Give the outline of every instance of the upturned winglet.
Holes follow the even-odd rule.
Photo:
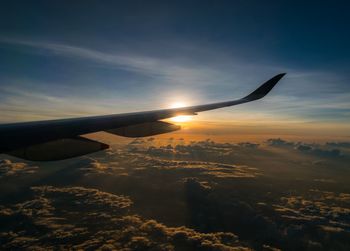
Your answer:
[[[253,92],[250,94],[244,97],[243,99],[251,101],[255,100],[260,99],[267,95],[277,83],[286,73],[282,73],[275,76],[263,84]]]

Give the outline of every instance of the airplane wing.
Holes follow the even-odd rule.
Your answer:
[[[79,136],[81,135],[100,131],[104,131],[121,136],[130,137],[143,137],[175,131],[181,127],[161,120],[181,115],[195,115],[200,112],[241,104],[257,100],[262,98],[271,91],[271,90],[286,73],[282,73],[275,76],[263,84],[252,93],[240,99],[230,101],[200,105],[186,107],[139,112],[98,116],[75,118],[43,121],[25,122],[0,125],[0,153],[3,153],[29,160],[38,161],[42,161],[59,160],[78,156],[94,152],[108,148],[108,145]]]

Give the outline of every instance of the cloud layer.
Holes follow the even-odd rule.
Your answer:
[[[283,249],[329,249],[335,246],[341,251],[350,247],[349,196],[348,167],[349,153],[346,142],[312,143],[289,141],[277,137],[263,142],[221,143],[210,140],[198,141],[170,138],[161,141],[156,138],[146,138],[115,144],[108,150],[74,159],[53,163],[42,163],[36,168],[30,163],[4,159],[0,187],[3,193],[0,197],[0,240],[4,248],[20,248],[49,249],[53,247],[53,243],[63,249],[107,249],[130,250],[140,249],[175,250],[206,250],[265,249],[270,250]]]

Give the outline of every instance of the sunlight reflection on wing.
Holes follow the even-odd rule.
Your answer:
[[[191,120],[192,118],[192,116],[186,115],[181,115],[174,117],[170,119],[171,121],[176,122],[187,122]]]
[[[175,117],[174,117],[170,119],[171,121],[179,123],[183,122],[187,122],[191,120],[192,118],[192,116],[186,115],[180,115]],[[178,101],[180,102],[176,102],[170,105],[171,108],[177,108],[189,106],[184,102]]]

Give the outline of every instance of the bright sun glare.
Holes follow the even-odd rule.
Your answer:
[[[171,121],[179,123],[184,122],[190,121],[192,118],[192,116],[186,115],[181,115],[174,117],[170,119]],[[188,105],[183,102],[176,102],[170,105],[171,108],[176,108],[185,107]]]

